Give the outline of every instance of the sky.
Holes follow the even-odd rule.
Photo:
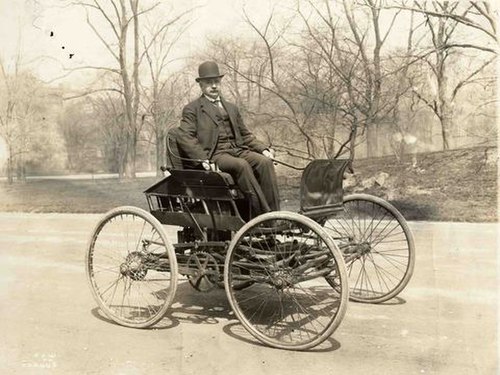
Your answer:
[[[62,6],[63,0],[0,0],[0,56],[8,70],[13,71],[18,44],[22,45],[24,63],[35,69],[44,81],[51,81],[66,74],[69,68],[87,65],[108,65],[114,63],[113,59],[86,22],[85,13],[81,7],[69,6]],[[207,35],[222,35],[226,33],[236,36],[249,32],[241,17],[241,10],[244,5],[256,21],[262,20],[273,2],[269,0],[186,0],[181,2],[177,1],[161,1],[160,6],[153,11],[150,17],[161,16],[167,14],[177,14],[187,9],[194,8],[189,17],[193,22],[174,53],[178,57],[188,56],[202,48]],[[102,26],[103,21],[93,14],[91,22]],[[142,0],[141,5],[154,4],[153,0]],[[75,80],[75,75],[71,73],[71,79]],[[168,9],[173,6],[173,10]]]
[[[66,5],[77,0],[0,0],[0,57],[8,70],[12,71],[18,46],[22,46],[23,62],[36,71],[44,81],[51,81],[68,73],[67,69],[87,65],[109,66],[116,63],[86,22],[85,13],[81,7]],[[174,56],[181,60],[203,49],[207,36],[214,35],[222,36],[226,34],[237,37],[255,35],[242,19],[242,7],[246,8],[248,13],[257,25],[263,25],[273,7],[293,7],[296,0],[139,0],[144,8],[149,4],[160,3],[147,17],[160,18],[173,14],[178,14],[188,9],[194,9],[189,16],[193,22],[174,51]],[[400,24],[395,26],[396,32],[391,33],[390,43],[402,45],[406,37],[404,30],[405,22],[400,16]],[[54,81],[55,83],[64,82],[78,82],[85,79],[88,73],[71,74],[68,79]],[[104,21],[93,14],[92,21],[99,27],[105,26]],[[302,2],[300,7],[305,7],[307,2]]]

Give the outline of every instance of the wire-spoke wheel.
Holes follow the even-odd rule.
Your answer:
[[[396,208],[384,200],[370,195],[362,194],[355,194],[344,198],[343,211],[327,218],[323,223],[324,228],[336,242],[343,253],[349,279],[350,295],[351,300],[360,302],[379,303],[384,302],[396,296],[406,287],[413,273],[415,258],[415,249],[413,237],[406,221]]]
[[[169,241],[160,222],[149,213],[137,207],[118,207],[108,212],[98,223],[91,237],[86,254],[86,271],[89,284],[96,301],[106,316],[121,325],[138,328],[148,327],[160,321],[172,302],[177,286],[177,264],[173,247]]]
[[[333,241],[320,225],[305,216],[290,212],[271,212],[255,218],[242,227],[234,237],[229,247],[224,269],[224,279],[226,292],[234,313],[248,332],[265,344],[282,349],[305,350],[324,342],[336,329],[345,315],[348,299],[347,277],[344,262],[341,253]],[[246,281],[250,285],[243,289],[235,287]],[[336,280],[335,287],[326,279]]]

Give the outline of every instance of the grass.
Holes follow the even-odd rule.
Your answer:
[[[157,180],[154,178],[143,178],[131,180],[106,179],[98,180],[32,180],[25,183],[18,183],[11,185],[4,183],[0,184],[0,211],[41,212],[101,213],[119,205],[131,205],[147,209],[147,202],[142,192]]]
[[[493,222],[497,221],[497,195],[498,191],[497,148],[479,148],[452,150],[444,152],[437,152],[417,155],[417,167],[412,167],[412,160],[405,160],[399,163],[393,158],[384,158],[359,161],[356,167],[362,177],[367,178],[383,171],[389,174],[387,186],[374,186],[366,191],[390,201],[399,208],[408,220],[433,220],[442,221]]]
[[[413,168],[411,160],[398,161],[393,157],[358,160],[354,163],[354,184],[346,189],[347,193],[358,192],[370,193],[390,201],[410,220],[490,222],[497,221],[497,170],[496,159],[492,161],[491,156],[496,157],[496,149],[475,148],[417,155],[417,166]],[[5,182],[0,182],[0,211],[84,213],[101,213],[117,206],[130,205],[147,209],[147,202],[142,192],[158,180],[154,177],[120,181],[116,179],[88,180],[29,180],[25,183],[16,183],[9,185]],[[280,188],[283,209],[295,211],[298,207],[300,176],[291,174],[289,170],[279,170]],[[361,188],[365,181],[383,172],[388,174],[385,184]]]

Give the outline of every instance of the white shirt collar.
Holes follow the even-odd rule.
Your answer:
[[[206,98],[211,102],[214,103],[216,103],[216,101],[221,101],[221,97],[219,95],[217,98],[213,99],[210,97],[204,94],[203,94],[205,97]]]

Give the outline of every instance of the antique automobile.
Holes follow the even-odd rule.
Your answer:
[[[176,143],[176,130],[169,132],[167,143],[169,165],[164,168],[165,177],[144,191],[151,212],[135,207],[118,207],[105,214],[97,224],[91,236],[86,253],[86,271],[91,290],[99,307],[105,315],[120,325],[139,328],[149,327],[159,322],[172,304],[180,277],[199,292],[208,292],[215,288],[224,288],[234,314],[249,333],[262,342],[276,348],[299,350],[309,349],[325,341],[341,323],[349,300],[368,303],[381,303],[398,295],[408,283],[413,273],[415,258],[414,240],[405,220],[395,207],[380,198],[364,194],[344,196],[342,184],[344,173],[351,160],[313,160],[303,170],[300,189],[300,209],[296,212],[278,211],[251,217],[248,200],[235,184],[231,176],[222,172],[191,169],[192,161],[184,158]]]

